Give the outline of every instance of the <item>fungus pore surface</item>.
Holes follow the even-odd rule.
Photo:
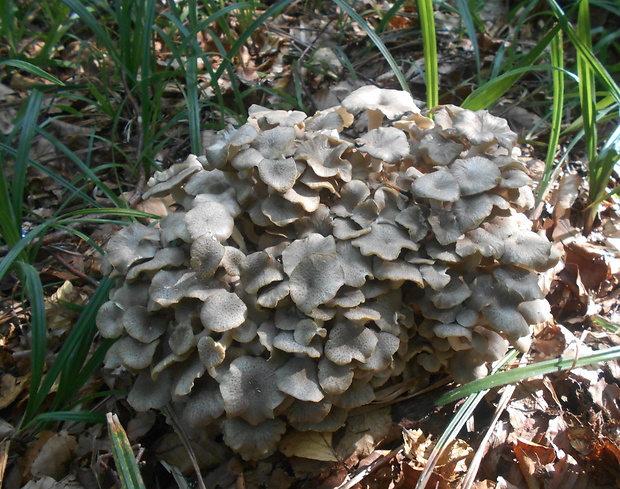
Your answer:
[[[550,319],[549,307],[537,283],[537,274],[555,265],[558,255],[545,236],[533,232],[523,213],[530,180],[518,158],[515,136],[502,118],[449,106],[436,108],[434,120],[423,115],[407,93],[363,87],[343,100],[342,105],[309,117],[299,112],[253,107],[246,125],[216,133],[203,155],[193,155],[150,179],[151,195],[172,197],[176,205],[159,224],[148,227],[137,222],[117,233],[108,243],[104,269],[117,284],[96,320],[103,337],[120,338],[106,356],[105,367],[126,369],[137,379],[127,400],[137,411],[160,407],[169,402],[190,428],[218,424],[229,448],[250,461],[274,454],[286,429],[328,432],[342,428],[351,409],[375,400],[377,391],[427,372],[451,374],[460,382],[485,375],[487,364],[503,356],[509,345],[518,348],[528,344],[532,324]],[[353,141],[340,134],[363,111],[369,112],[370,129]]]

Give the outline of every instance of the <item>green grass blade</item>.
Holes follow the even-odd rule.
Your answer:
[[[112,280],[104,278],[100,283],[87,305],[81,314],[44,378],[34,390],[32,388],[23,422],[29,424],[47,397],[52,391],[54,384],[59,380],[58,389],[51,406],[52,410],[62,409],[83,386],[75,380],[79,376],[93,341],[96,331],[95,317],[100,306],[108,299],[108,295],[114,284]]]
[[[403,73],[393,57],[381,39],[374,30],[355,10],[346,0],[333,0],[337,5],[351,17],[351,19],[359,25],[366,33],[372,42],[378,49],[387,61],[399,83],[403,91],[411,92]],[[281,2],[288,4],[290,0],[285,1],[287,2]]]
[[[407,0],[397,0],[394,4],[385,14],[377,26],[375,30],[376,33],[379,34],[384,31],[386,27],[391,20],[398,12],[405,2]]]
[[[38,391],[42,382],[45,365],[45,359],[47,352],[47,329],[43,288],[38,272],[32,265],[18,261],[13,264],[17,274],[21,282],[29,302],[29,307],[31,319],[31,370],[29,398],[24,416],[26,420],[35,413],[39,405]]]
[[[20,123],[21,129],[21,133],[14,164],[13,181],[11,187],[12,209],[15,215],[15,220],[21,227],[23,208],[23,201],[26,184],[26,175],[29,162],[29,153],[32,146],[32,141],[38,124],[37,121],[42,104],[43,96],[42,92],[37,90],[33,90],[28,100],[23,118]]]
[[[109,198],[112,203],[118,207],[125,207],[126,205],[106,184],[97,177],[90,167],[85,164],[82,160],[63,143],[50,133],[40,127],[35,130],[50,142],[59,150],[67,156],[81,171],[89,179],[91,183],[95,185]]]
[[[104,339],[100,344],[92,355],[80,370],[75,380],[76,385],[85,385],[89,378],[96,373],[96,372],[102,365],[106,354],[109,349],[116,341],[116,339]]]
[[[10,186],[4,173],[0,171],[0,209],[3,209],[0,213],[0,239],[4,241],[9,247],[13,247],[17,244],[21,237],[21,223],[16,220],[17,216],[13,211],[10,190]],[[5,152],[0,153],[0,165],[4,166],[5,158]],[[1,145],[0,149],[3,149]]]
[[[613,191],[606,193],[607,184],[620,158],[620,125],[619,124],[601,149],[594,166],[595,166],[597,173],[596,179],[592,179],[592,185],[590,189],[590,197],[592,201],[591,207],[593,214],[600,204],[605,200],[613,195],[620,193],[620,187],[616,187]]]
[[[430,478],[438,460],[444,450],[456,437],[473,413],[475,409],[482,400],[488,391],[483,390],[471,394],[460,406],[443,431],[429,457],[425,468],[422,472],[414,489],[424,488]],[[494,366],[493,372],[496,372],[504,366],[515,359],[518,353],[516,350],[512,350],[501,360]]]
[[[518,62],[514,69],[503,75],[489,81],[472,92],[461,105],[464,108],[471,110],[482,110],[497,102],[521,77],[525,73],[535,68],[534,63],[546,49],[561,28],[558,24],[548,31],[532,50]]]
[[[482,85],[480,51],[478,43],[476,25],[472,11],[471,3],[466,0],[456,0],[456,5],[460,15],[465,25],[466,30],[474,51],[474,55],[476,62],[476,66],[478,85]]]
[[[116,464],[116,468],[123,489],[146,489],[143,481],[132,449],[126,434],[116,415],[111,413],[107,413],[108,430],[112,446],[113,456]]]
[[[429,110],[438,105],[439,95],[438,63],[437,58],[437,47],[433,0],[417,0],[423,41],[423,47],[425,63],[427,98],[427,109]]]
[[[51,389],[55,380],[59,378],[58,389],[51,406],[52,410],[61,409],[68,404],[81,388],[88,378],[83,378],[82,370],[84,366],[97,330],[96,323],[96,315],[101,305],[108,300],[108,294],[114,285],[113,281],[105,278],[100,283],[76,322],[47,375],[42,385],[47,389]]]
[[[471,110],[481,110],[493,104],[515,84],[513,83],[526,73],[540,71],[558,71],[578,82],[578,77],[571,72],[565,69],[550,65],[535,65],[516,68],[486,83],[481,87],[470,94],[463,103],[461,107]]]
[[[578,85],[580,102],[586,146],[589,161],[591,167],[596,158],[597,150],[596,107],[596,92],[594,74],[582,52],[577,51],[577,66],[580,82]],[[589,4],[588,0],[580,0],[578,14],[578,27],[577,32],[581,41],[586,48],[591,52],[591,36]],[[590,171],[589,177],[591,181],[596,178],[596,172]]]
[[[12,59],[7,60],[0,60],[0,66],[11,66],[30,73],[35,76],[39,77],[56,84],[60,86],[66,86],[62,81],[38,67],[27,61]]]
[[[193,154],[198,155],[202,154],[202,140],[200,128],[200,108],[198,92],[198,79],[197,58],[199,51],[194,55],[188,56],[186,64],[186,82],[187,106],[189,125],[190,143],[191,149]],[[197,26],[196,10],[196,4],[195,0],[189,0],[189,19],[191,31]]]
[[[164,216],[152,213],[129,208],[102,208],[100,209],[77,209],[64,213],[62,217],[63,220],[67,220],[72,217],[96,214],[101,215],[111,215],[124,217],[128,217],[134,219],[140,218],[143,219],[159,219]]]
[[[46,232],[49,227],[53,224],[53,221],[49,221],[38,226],[30,231],[14,245],[10,249],[9,253],[0,260],[0,281],[4,278],[6,274],[12,267],[15,261],[20,258],[25,258],[22,254],[30,242]]]
[[[589,47],[585,45],[580,36],[569,22],[564,12],[556,0],[548,0],[553,12],[557,19],[558,23],[577,51],[587,62],[594,73],[619,103],[620,101],[620,88],[610,73],[596,57]]]
[[[111,38],[108,34],[103,25],[90,11],[82,0],[62,0],[80,19],[95,35],[115,64],[125,70],[124,64]]]
[[[603,349],[587,355],[581,355],[576,358],[561,358],[553,359],[513,369],[492,374],[487,377],[473,381],[449,392],[440,397],[435,403],[440,406],[457,400],[480,391],[528,379],[529,378],[579,367],[584,367],[598,364],[602,362],[616,360],[620,358],[620,346]]]
[[[40,413],[36,415],[28,425],[31,426],[38,424],[45,424],[70,421],[71,422],[85,423],[102,424],[106,422],[106,418],[104,414],[84,411],[55,411],[53,412]],[[28,426],[23,427],[27,428]]]
[[[562,73],[564,56],[562,31],[559,31],[551,43],[551,63],[556,69],[552,70],[553,92],[552,120],[545,164],[545,168],[539,185],[537,189],[537,204],[542,199],[549,184],[552,175],[554,171],[554,164],[562,126],[564,103],[564,73]]]

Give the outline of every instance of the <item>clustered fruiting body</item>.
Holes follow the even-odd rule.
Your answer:
[[[154,175],[145,198],[172,196],[177,206],[153,228],[135,222],[109,239],[105,266],[118,285],[97,317],[102,336],[119,339],[110,349],[104,363],[109,368],[123,367],[137,375],[127,401],[138,411],[159,408],[171,402],[194,428],[220,422],[227,445],[247,459],[259,459],[272,454],[286,428],[331,432],[343,426],[351,409],[372,402],[379,387],[427,372],[447,372],[462,380],[486,375],[486,364],[503,356],[509,343],[522,350],[529,343],[531,325],[549,319],[549,307],[537,284],[537,272],[550,268],[558,259],[548,239],[531,231],[523,212],[534,203],[525,166],[514,157],[515,136],[504,119],[447,105],[435,111],[433,120],[422,115],[407,93],[363,86],[338,105],[313,116],[252,106],[247,124],[217,132],[204,153]],[[364,110],[370,131],[352,143],[339,134]]]

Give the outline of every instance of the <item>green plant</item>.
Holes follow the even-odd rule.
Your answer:
[[[530,378],[580,367],[599,364],[608,361],[614,361],[620,359],[620,347],[616,346],[596,351],[590,354],[573,357],[552,359],[512,369],[494,373],[485,378],[473,381],[451,391],[437,399],[436,404],[441,406],[478,392],[497,387],[522,381]]]
[[[0,145],[0,165],[5,170],[0,175],[0,232],[3,240],[10,250],[0,263],[0,279],[13,270],[22,285],[24,300],[28,303],[30,314],[32,361],[29,399],[22,422],[23,429],[38,422],[62,419],[102,420],[101,416],[86,412],[63,412],[72,407],[80,390],[99,365],[111,342],[102,342],[91,356],[91,348],[96,330],[94,322],[95,314],[111,287],[111,282],[107,280],[102,281],[88,304],[84,309],[51,367],[46,374],[47,338],[47,328],[44,301],[44,287],[35,264],[40,244],[36,240],[52,228],[69,230],[69,225],[86,220],[85,214],[123,215],[129,217],[153,215],[125,209],[103,209],[80,188],[29,158],[29,151],[35,137],[45,137],[74,164],[88,179],[82,186],[94,184],[118,206],[124,205],[88,166],[64,145],[45,130],[45,123],[38,122],[44,104],[42,91],[34,90],[15,121],[13,131],[4,137]],[[48,219],[38,222],[37,216],[29,212],[23,203],[28,188],[27,169],[31,165],[54,176],[65,189],[66,193],[64,200],[53,215]],[[76,200],[95,208],[66,211],[65,207]],[[42,405],[55,390],[45,418],[36,417]],[[6,172],[7,167],[12,169],[12,179]],[[89,240],[85,235],[75,232],[84,239]],[[26,231],[28,226],[32,226],[32,230]]]
[[[109,436],[112,443],[112,452],[115,462],[118,475],[123,489],[146,489],[132,448],[125,431],[119,421],[117,415],[108,412],[106,416]]]

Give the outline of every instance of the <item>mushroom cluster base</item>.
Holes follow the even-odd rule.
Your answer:
[[[532,325],[549,319],[550,309],[538,285],[538,273],[555,265],[559,256],[544,235],[533,232],[523,212],[533,205],[531,182],[515,148],[516,138],[504,119],[451,106],[437,107],[432,119],[422,114],[408,93],[363,86],[337,106],[308,117],[302,112],[250,107],[248,123],[236,129],[231,127],[210,136],[204,155],[193,156],[152,177],[145,198],[171,196],[176,204],[155,227],[133,223],[109,239],[104,269],[118,284],[98,314],[97,323],[103,337],[118,338],[104,359],[107,369],[123,368],[136,375],[128,401],[138,412],[171,404],[194,429],[219,423],[227,446],[247,460],[257,460],[273,454],[286,430],[333,432],[342,427],[352,409],[373,402],[379,389],[425,373],[447,373],[461,382],[486,375],[488,364],[502,357],[510,346],[527,349]],[[358,116],[367,120],[368,132],[352,141],[341,134]]]

